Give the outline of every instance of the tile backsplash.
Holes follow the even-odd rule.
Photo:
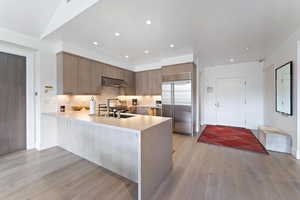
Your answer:
[[[89,102],[92,96],[95,98],[97,104],[104,104],[106,103],[106,99],[111,98],[117,98],[117,97],[119,93],[119,89],[115,88],[111,88],[103,87],[101,94],[102,95],[58,95],[57,97],[57,101],[58,107],[62,105],[64,105],[66,106],[66,110],[71,110],[71,106],[79,106],[77,105],[84,106],[88,106],[89,104]]]
[[[143,106],[150,106],[155,105],[156,101],[157,100],[161,100],[161,96],[118,96],[119,94],[119,89],[115,88],[108,88],[104,87],[102,91],[101,95],[93,95],[95,98],[97,105],[100,104],[106,104],[106,99],[111,98],[117,98],[124,101],[126,100],[127,101],[127,105],[132,105],[132,99],[138,99],[138,105]],[[92,96],[90,95],[57,95],[56,100],[58,105],[57,110],[59,110],[60,105],[65,105],[67,111],[71,110],[71,106],[79,106],[77,105],[84,106],[88,106],[90,100]]]
[[[127,101],[127,105],[131,105],[132,103],[132,99],[137,99],[138,101],[138,105],[141,106],[151,106],[155,105],[155,104],[157,100],[161,100],[161,96],[119,96],[118,98],[121,100],[125,100]]]

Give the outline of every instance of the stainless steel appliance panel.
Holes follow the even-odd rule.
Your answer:
[[[174,131],[175,132],[187,134],[192,134],[193,132],[193,128],[192,123],[193,125],[192,112],[192,85],[190,80],[186,81],[177,81],[173,83],[173,90],[174,96],[173,105]]]
[[[192,102],[192,84],[190,80],[186,81],[166,82],[162,84],[162,101],[163,117],[169,117],[173,118],[173,124],[174,132],[193,135],[193,125]]]
[[[174,132],[187,134],[191,134],[193,133],[192,122],[193,124],[192,115],[192,108],[191,106],[181,105],[174,105]]]
[[[173,118],[173,97],[172,99],[173,93],[173,87],[172,83],[163,83],[162,86],[162,116],[166,117],[170,117]]]

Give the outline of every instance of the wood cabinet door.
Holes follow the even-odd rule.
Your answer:
[[[115,66],[114,71],[114,72],[116,79],[124,80],[125,76],[124,78],[124,70],[123,70],[119,68],[116,68]]]
[[[78,88],[76,93],[80,95],[89,94],[91,94],[91,78],[92,68],[91,61],[87,59],[83,58],[79,58],[78,65]]]
[[[134,95],[136,94],[135,83],[135,73],[130,71],[124,70],[123,69],[124,81],[126,82],[127,86],[124,90],[126,96],[127,95]]]
[[[120,69],[116,67],[109,65],[105,64],[104,70],[103,72],[103,76],[116,79],[124,80],[124,78],[123,71]]]
[[[161,86],[162,78],[161,71],[160,69],[158,70],[152,70],[148,72],[149,74],[149,80],[150,94],[153,95],[161,95]]]
[[[149,72],[145,71],[141,72],[137,72],[136,75],[136,94],[139,95],[150,95],[149,78]]]
[[[110,66],[106,64],[104,64],[103,67],[103,76],[108,77],[110,77],[110,79],[112,75],[112,71]]]
[[[105,67],[103,63],[98,62],[94,61],[92,61],[91,68],[91,90],[92,94],[101,94],[102,86],[102,78],[104,67]]]
[[[79,57],[68,54],[66,54],[64,53],[62,57],[62,67],[61,65],[62,70],[59,72],[62,72],[62,78],[61,82],[62,86],[62,90],[63,94],[76,94],[78,86],[78,58]]]
[[[136,75],[136,95],[142,95],[142,77],[141,72],[137,72]]]

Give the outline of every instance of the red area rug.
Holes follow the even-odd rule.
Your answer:
[[[268,153],[264,147],[257,139],[253,134],[251,130],[240,128],[221,126],[216,126],[208,125],[204,130],[198,140],[198,142],[201,142],[211,144],[224,146],[239,149],[268,154]]]

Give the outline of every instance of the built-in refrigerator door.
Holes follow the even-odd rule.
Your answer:
[[[165,82],[167,83],[162,83],[162,116],[164,117],[168,117],[173,118],[173,84],[171,83]]]
[[[191,81],[187,80],[189,81],[178,81],[174,82],[173,89],[173,94],[174,98],[173,102],[173,106],[174,112],[173,110],[174,126],[174,132],[175,132],[192,135],[193,133],[193,126],[192,105],[192,85]]]

